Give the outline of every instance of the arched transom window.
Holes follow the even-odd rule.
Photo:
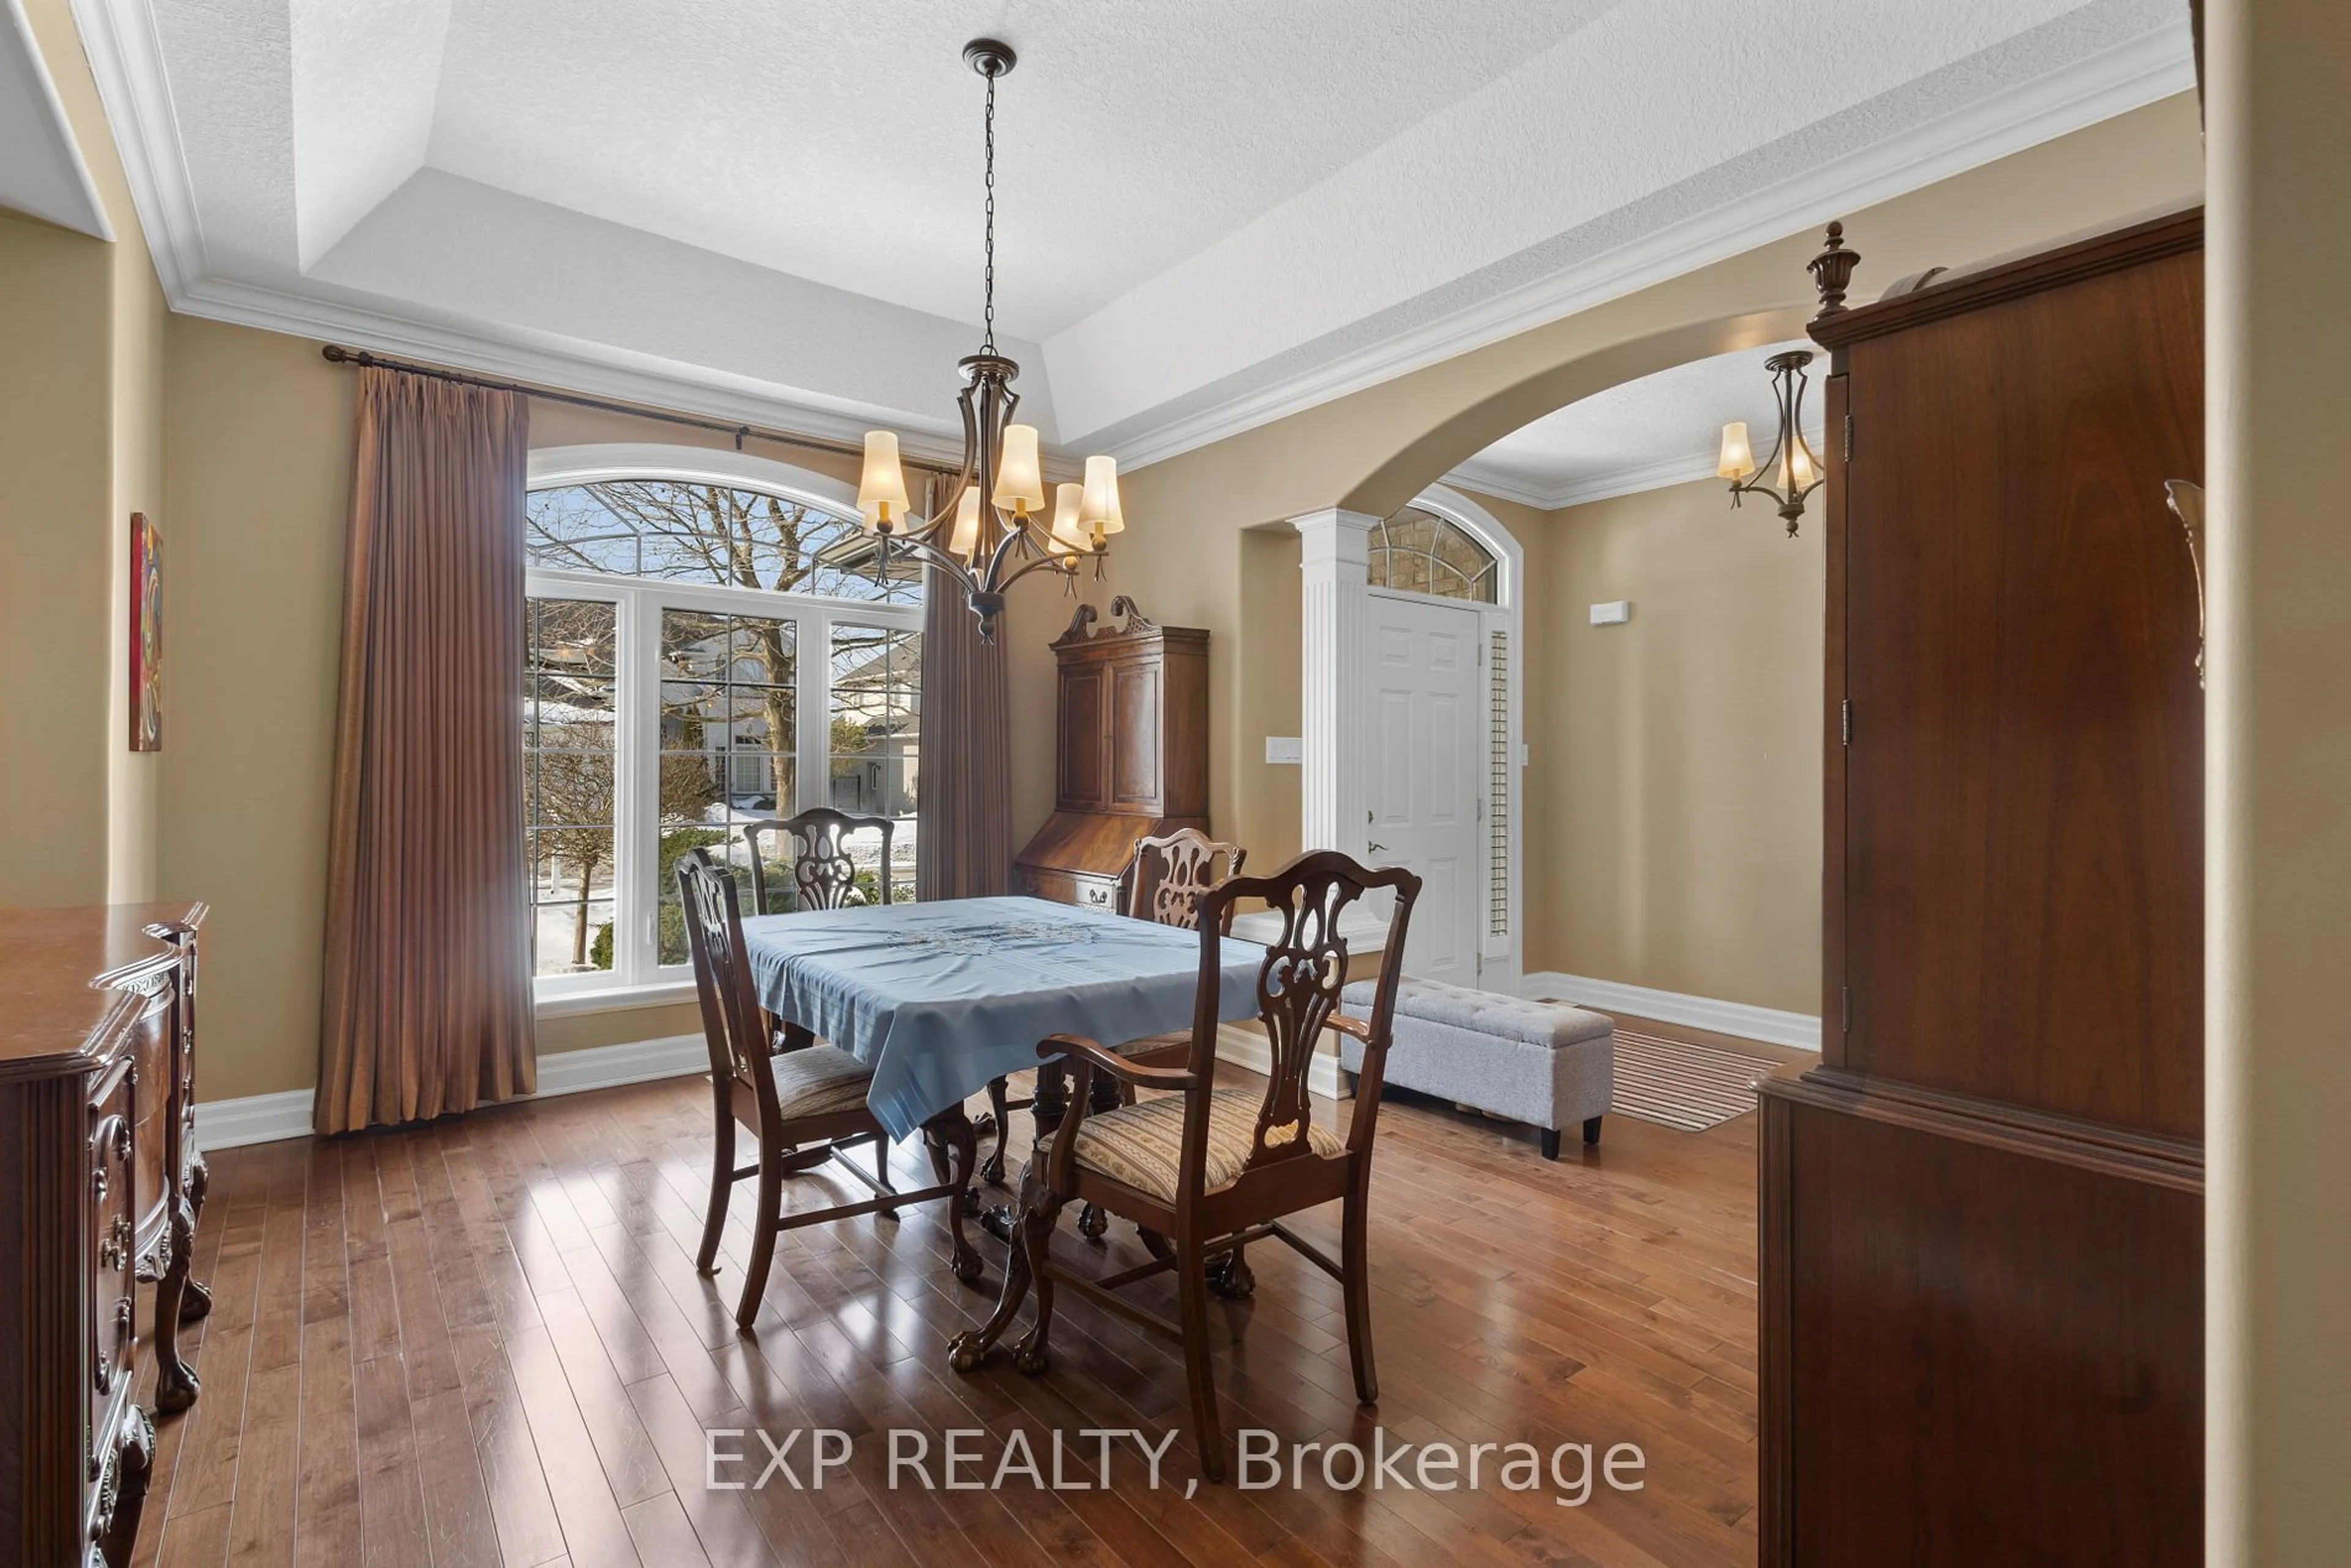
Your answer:
[[[856,520],[787,497],[722,485],[664,479],[625,479],[552,486],[529,496],[528,552],[530,566],[908,605],[922,602],[920,565],[902,556],[892,559],[889,575],[876,582],[873,543]]]
[[[1369,586],[1492,604],[1499,602],[1499,568],[1494,557],[1473,535],[1445,518],[1416,506],[1408,506],[1373,528],[1367,539]]]
[[[543,474],[527,499],[527,688],[522,715],[527,850],[533,890],[535,967],[543,994],[676,982],[687,956],[674,875],[678,856],[699,847],[746,867],[744,824],[819,805],[896,819],[893,873],[898,897],[912,892],[916,844],[923,580],[918,566],[899,558],[877,579],[875,553],[849,498],[827,505],[830,481],[797,471],[770,488],[722,476],[614,475],[591,450],[569,471]],[[866,834],[852,843],[862,882],[879,879],[877,839]],[[768,866],[769,914],[789,908],[790,876]]]

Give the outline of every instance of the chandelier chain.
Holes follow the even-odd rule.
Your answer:
[[[994,336],[995,233],[996,205],[994,166],[997,77],[991,72],[987,78],[984,144],[985,153],[985,193],[984,332],[982,352],[993,355],[997,350]]]

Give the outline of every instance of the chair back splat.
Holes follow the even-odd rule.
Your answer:
[[[1214,840],[1195,828],[1180,828],[1166,835],[1139,838],[1118,881],[1117,905],[1122,915],[1164,925],[1196,930],[1200,924],[1199,903],[1203,895],[1224,881],[1240,873],[1247,852],[1237,844]]]
[[[879,833],[881,851],[876,886],[879,904],[893,902],[892,854],[895,823],[888,817],[844,812],[828,808],[812,808],[786,819],[747,822],[741,831],[748,852],[755,915],[785,912],[770,907],[762,840],[769,833],[781,833],[790,844],[791,908],[801,910],[834,909],[872,902],[857,882],[855,866],[846,841],[861,831]]]
[[[1338,928],[1343,914],[1370,893],[1384,889],[1394,894],[1384,961],[1367,1030],[1365,1065],[1358,1086],[1349,1145],[1366,1152],[1370,1147],[1408,920],[1422,883],[1416,874],[1400,867],[1373,871],[1333,851],[1303,855],[1270,877],[1232,877],[1201,896],[1202,964],[1190,1067],[1205,1079],[1213,1072],[1216,1055],[1222,937],[1237,901],[1257,898],[1282,918],[1281,935],[1269,945],[1257,978],[1256,1012],[1268,1035],[1270,1070],[1247,1169],[1308,1155],[1312,1103],[1307,1082],[1314,1050],[1338,1008],[1350,957]],[[1186,1143],[1206,1139],[1205,1121],[1186,1128]]]
[[[695,847],[679,857],[675,868],[714,1080],[740,1085],[754,1096],[763,1119],[773,1124],[777,1102],[770,1059],[771,1035],[743,949],[739,902],[734,872],[713,862],[705,849]]]

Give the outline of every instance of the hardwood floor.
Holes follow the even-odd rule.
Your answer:
[[[1228,1326],[1217,1376],[1228,1427],[1263,1427],[1291,1442],[1485,1443],[1592,1444],[1637,1443],[1646,1458],[1637,1492],[1595,1484],[1583,1507],[1560,1507],[1558,1487],[1504,1490],[1489,1458],[1479,1491],[1327,1487],[1314,1453],[1300,1490],[1200,1486],[1183,1437],[1183,1368],[1174,1348],[1064,1292],[1057,1303],[1053,1370],[1030,1380],[999,1355],[968,1378],[946,1368],[945,1342],[991,1304],[1002,1254],[986,1239],[987,1290],[961,1289],[944,1270],[944,1225],[930,1211],[787,1233],[756,1332],[738,1338],[729,1314],[747,1240],[740,1197],[721,1275],[704,1281],[691,1265],[707,1173],[708,1090],[692,1078],[505,1107],[413,1130],[218,1153],[197,1255],[217,1304],[191,1347],[204,1395],[188,1415],[162,1421],[140,1563],[539,1564],[1085,1563],[1677,1565],[1754,1561],[1756,1483],[1754,1117],[1691,1136],[1612,1116],[1601,1147],[1543,1162],[1523,1132],[1421,1103],[1384,1108],[1374,1185],[1374,1325],[1383,1401],[1374,1415],[1353,1403],[1338,1286],[1278,1243],[1252,1247],[1256,1297],[1214,1308]],[[1158,1491],[1133,1437],[1111,1450],[1108,1489],[933,1490],[891,1483],[889,1428],[924,1433],[935,1479],[948,1429],[971,1427],[984,1480],[1016,1432],[1033,1447],[1048,1482],[1054,1434],[1067,1445],[1063,1478],[1092,1480],[1101,1427],[1173,1437]],[[851,1433],[851,1455],[819,1490],[706,1488],[705,1428],[814,1427]],[[757,1458],[721,1475],[747,1481],[767,1458],[750,1435],[723,1441]],[[904,1186],[928,1177],[918,1148],[894,1151]],[[1144,1256],[1120,1224],[1104,1270]],[[1301,1228],[1335,1252],[1335,1206]],[[1156,1312],[1175,1311],[1164,1280],[1140,1293]]]

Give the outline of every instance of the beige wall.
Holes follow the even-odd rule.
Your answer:
[[[0,219],[0,900],[32,905],[143,898],[156,892],[162,755],[128,752],[128,515],[158,510],[160,503],[163,302],[66,0],[29,0],[27,15],[116,236],[111,244],[2,213]]]
[[[2351,1052],[2345,1049],[2343,965],[2351,936],[2351,534],[2341,484],[2351,319],[2342,259],[2351,248],[2351,11],[2338,0],[2209,0],[2213,199],[2209,212],[2207,403],[2210,496],[2207,1013],[2207,1560],[2220,1568],[2339,1563],[2346,1557],[2345,1500],[2351,1463],[2351,1363],[2343,1331],[2351,1288],[2351,1145],[2343,1118],[2351,1099]]]
[[[110,821],[107,899],[110,902],[141,902],[160,896],[164,752],[133,753],[130,748],[130,515],[143,512],[158,526],[166,589],[164,604],[166,739],[170,739],[169,590],[172,559],[164,477],[163,403],[168,311],[126,195],[118,204],[127,215],[117,230],[129,237],[112,247],[110,488],[109,571],[108,809]]]
[[[171,586],[169,766],[164,809],[164,891],[213,905],[205,931],[204,1049],[198,1061],[198,1096],[207,1101],[308,1087],[315,1079],[328,817],[339,685],[345,529],[350,481],[353,382],[304,340],[174,315],[169,326],[164,412]]]
[[[111,448],[110,279],[106,244],[38,223],[0,216],[0,902],[29,905],[100,902],[108,888],[110,744],[120,738],[110,727]]]
[[[1815,1015],[1819,1010],[1823,552],[1817,517],[1792,541],[1767,507],[1729,508],[1722,486],[1709,480],[1593,503],[1550,514],[1541,561],[1529,566],[1532,606],[1526,713],[1529,737],[1526,966]],[[1633,602],[1628,624],[1591,626],[1588,604],[1622,599]]]

